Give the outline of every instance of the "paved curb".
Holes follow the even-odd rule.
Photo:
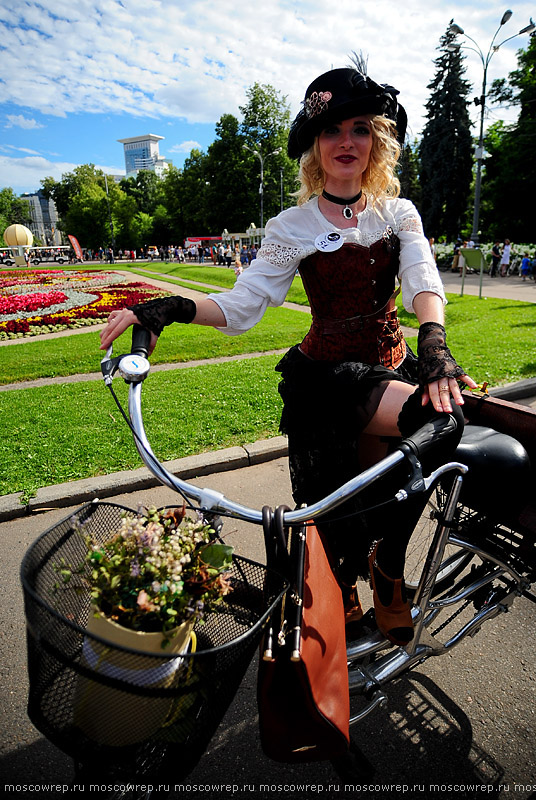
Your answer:
[[[21,503],[22,492],[0,496],[0,523],[29,514],[42,513],[54,508],[66,507],[83,503],[98,497],[102,499],[123,493],[136,491],[155,487],[160,483],[147,468],[118,472],[107,475],[40,488],[35,497],[31,498],[28,504]],[[163,463],[172,474],[185,480],[213,473],[228,471],[265,462],[288,455],[287,437],[280,436],[271,439],[261,440],[242,447],[234,447],[171,461]],[[490,395],[510,401],[536,396],[536,378],[531,378],[490,390]]]
[[[0,496],[0,523],[30,514],[41,513],[53,509],[77,505],[98,498],[102,499],[116,495],[155,487],[161,484],[146,467],[135,470],[125,471],[42,488],[27,504],[21,503],[22,492]],[[280,436],[250,444],[164,462],[164,466],[173,474],[180,478],[186,480],[209,474],[243,468],[286,456],[288,451],[286,437]]]

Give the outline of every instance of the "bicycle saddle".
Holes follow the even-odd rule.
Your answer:
[[[462,501],[474,507],[487,509],[491,506],[495,510],[500,508],[513,510],[512,503],[525,492],[526,486],[530,471],[530,459],[523,445],[516,439],[506,434],[500,433],[491,428],[469,424],[465,427],[463,435],[455,454],[454,458],[469,467],[469,472],[464,478],[462,494]]]

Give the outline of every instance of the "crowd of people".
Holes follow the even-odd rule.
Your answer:
[[[502,242],[496,239],[491,249],[491,259],[488,272],[490,278],[520,275],[523,281],[530,280],[536,280],[536,253],[533,257],[529,252],[525,252],[522,256],[514,255],[512,241],[507,238]],[[454,245],[450,270],[454,273],[462,274],[464,269],[467,265],[463,253],[465,249],[479,248],[472,239],[464,240],[458,238]],[[433,259],[437,264],[437,247],[434,238],[429,238],[428,242]],[[447,269],[444,265],[441,269]]]
[[[84,260],[114,263],[116,261],[134,261],[138,259],[149,261],[210,263],[241,271],[254,261],[257,256],[257,246],[253,244],[241,246],[234,244],[220,242],[211,246],[197,245],[184,246],[180,245],[154,246],[143,246],[137,249],[120,248],[114,251],[111,247],[87,248],[84,252]]]

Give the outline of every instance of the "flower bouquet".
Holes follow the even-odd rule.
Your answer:
[[[87,545],[87,554],[83,564],[76,568],[61,562],[56,568],[65,583],[70,583],[76,574],[79,587],[90,592],[91,607],[82,654],[82,667],[95,675],[95,679],[80,677],[75,706],[75,724],[90,738],[103,744],[121,746],[139,742],[159,729],[171,713],[173,701],[167,696],[147,696],[143,690],[168,689],[177,685],[185,666],[184,654],[193,645],[193,626],[219,605],[231,589],[228,574],[232,558],[232,547],[209,540],[213,530],[202,521],[185,518],[184,508],[163,510],[152,508],[135,516],[125,515],[121,521],[120,529],[104,542],[85,535],[82,524],[78,527]],[[174,658],[162,658],[162,654],[176,654]]]

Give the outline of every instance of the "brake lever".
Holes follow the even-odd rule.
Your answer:
[[[113,354],[113,344],[111,344],[107,350],[105,355],[101,360],[101,371],[104,379],[105,385],[109,386],[112,383],[113,377],[118,368],[120,360],[124,356],[119,356],[115,358],[112,358]]]
[[[424,477],[422,473],[422,467],[420,463],[412,453],[407,452],[406,455],[413,469],[413,476],[410,482],[402,489],[396,493],[395,498],[399,502],[407,499],[411,496],[422,492],[426,492],[432,485],[436,483],[441,476],[455,469],[463,475],[467,474],[469,470],[467,466],[459,462],[448,462],[442,465],[431,473],[428,477]]]

